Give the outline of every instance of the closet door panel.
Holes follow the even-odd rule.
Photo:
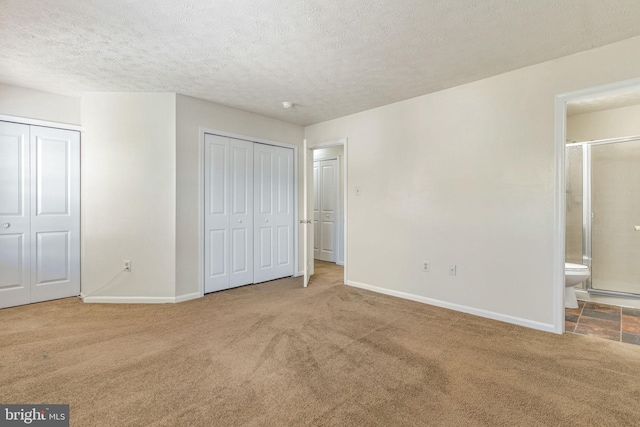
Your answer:
[[[30,203],[29,192],[30,188],[29,159],[30,154],[29,139],[29,126],[6,122],[0,122],[0,184],[0,241],[0,308],[30,303]]]
[[[281,147],[274,147],[276,154],[276,172],[275,191],[277,195],[277,199],[276,214],[274,219],[277,229],[277,240],[274,248],[277,264],[275,273],[276,277],[284,277],[294,275],[293,238],[293,177],[293,150]]]
[[[230,279],[230,287],[240,286],[253,283],[253,258],[254,254],[253,241],[253,210],[254,205],[253,190],[254,182],[253,175],[254,169],[253,160],[253,142],[235,139],[230,139],[230,190],[231,204],[230,227],[231,236],[230,247],[231,264]]]
[[[78,132],[34,126],[30,127],[31,170],[31,226],[30,235],[31,257],[31,301],[36,302],[79,295],[80,291],[80,140]]]
[[[255,202],[254,221],[254,234],[256,241],[254,247],[254,282],[258,283],[274,279],[274,225],[275,197],[274,188],[275,162],[275,147],[263,144],[254,143],[254,198]]]
[[[254,185],[256,209],[254,217],[254,236],[256,237],[254,279],[256,283],[293,275],[293,155],[294,150],[257,143],[254,145],[255,167],[254,173],[255,179]]]
[[[215,135],[205,134],[205,198],[204,202],[205,208],[205,236],[205,293],[227,289],[230,283],[229,236],[230,205],[229,182],[229,138],[222,137]]]

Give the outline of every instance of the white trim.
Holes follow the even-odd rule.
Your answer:
[[[554,209],[553,256],[553,310],[554,316],[553,333],[564,333],[564,274],[566,221],[565,166],[566,128],[567,119],[566,108],[567,103],[582,100],[598,97],[609,96],[640,90],[640,79],[633,79],[556,95],[555,102],[554,143],[555,167]]]
[[[84,127],[77,125],[55,122],[26,118],[8,115],[0,114],[0,121],[4,121],[22,124],[54,128],[67,130],[80,131],[80,132],[84,131]]]
[[[593,146],[612,144],[619,143],[630,142],[640,140],[640,135],[634,135],[636,136],[631,136],[615,138],[611,138],[596,140],[569,143],[565,145],[566,148],[586,145]]]
[[[336,264],[342,266],[344,266],[344,262],[338,261],[337,260]]]
[[[193,292],[195,293],[190,293],[181,295],[174,298],[174,303],[179,303],[195,299],[201,298],[201,296],[199,292]]]
[[[126,304],[148,304],[179,303],[199,298],[201,297],[199,293],[195,292],[174,297],[126,296],[86,296],[82,293],[78,296],[84,303],[103,303]]]
[[[490,319],[518,325],[547,332],[554,332],[554,325],[512,316],[453,303],[393,290],[365,284],[359,282],[347,281],[346,285],[378,293],[431,305],[477,316]]]
[[[204,146],[205,134],[210,134],[253,142],[293,149],[294,185],[293,191],[294,195],[294,222],[293,226],[294,234],[294,272],[299,270],[299,211],[298,188],[298,146],[291,144],[256,137],[252,137],[203,127],[199,127],[199,134],[200,138],[199,149],[199,229],[199,265],[199,295],[204,297],[204,277],[205,273],[204,264],[204,241],[202,237],[204,234],[204,187]]]
[[[131,296],[91,296],[83,297],[81,293],[80,297],[84,303],[102,303],[125,304],[152,304],[175,303],[175,297],[153,297]]]
[[[344,137],[336,140],[308,144],[307,148],[311,151],[315,149],[326,148],[336,146],[343,146],[343,186],[343,227],[343,257],[342,264],[344,267],[344,283],[346,284],[348,280],[348,234],[348,138]],[[307,249],[305,246],[305,252]]]

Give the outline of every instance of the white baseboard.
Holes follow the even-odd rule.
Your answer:
[[[132,296],[85,296],[81,293],[79,297],[86,303],[100,303],[123,304],[155,304],[174,303],[178,303],[202,297],[199,292],[174,297],[154,297]]]
[[[347,285],[383,294],[436,306],[482,317],[526,327],[542,331],[556,333],[554,325],[530,320],[485,310],[439,300],[398,291],[388,289],[353,281],[346,281]]]
[[[194,299],[201,298],[201,296],[200,292],[197,292],[193,293],[185,294],[178,296],[175,297],[175,303],[179,303]]]
[[[344,266],[344,262],[342,261],[336,261],[336,264],[342,266]]]

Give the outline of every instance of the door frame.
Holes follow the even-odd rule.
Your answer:
[[[308,142],[307,146],[308,154],[313,155],[313,150],[315,149],[328,148],[338,146],[343,146],[343,160],[342,164],[343,182],[343,207],[342,211],[343,231],[343,246],[344,276],[344,283],[347,284],[348,272],[348,189],[348,138],[345,137],[334,140],[314,143]],[[311,271],[313,272],[314,259],[312,255],[310,260],[311,266]],[[311,180],[313,180],[313,174],[310,170]],[[305,247],[304,250],[308,251],[309,247]],[[313,247],[311,247],[311,254],[313,254]],[[304,191],[309,191],[305,187]]]
[[[618,95],[633,91],[640,91],[640,79],[637,78],[560,94],[555,96],[554,148],[555,175],[554,204],[553,273],[553,312],[554,316],[553,333],[561,334],[565,332],[564,325],[564,272],[566,236],[566,197],[565,164],[566,131],[567,123],[567,104],[571,102],[586,100],[597,97]]]
[[[294,222],[293,226],[294,260],[294,275],[296,278],[299,274],[299,230],[298,223],[299,219],[298,188],[298,146],[271,140],[232,133],[204,127],[199,127],[199,192],[199,234],[198,238],[199,244],[199,289],[200,297],[204,297],[205,258],[204,238],[205,226],[204,221],[205,161],[204,149],[205,141],[205,134],[210,134],[252,142],[292,149],[293,149],[293,172],[294,176],[293,183],[293,187]]]

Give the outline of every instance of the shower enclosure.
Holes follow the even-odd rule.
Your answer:
[[[640,136],[566,144],[566,199],[567,203],[566,254],[566,261],[590,266],[591,276],[585,283],[585,290],[591,294],[632,298],[640,298]]]

